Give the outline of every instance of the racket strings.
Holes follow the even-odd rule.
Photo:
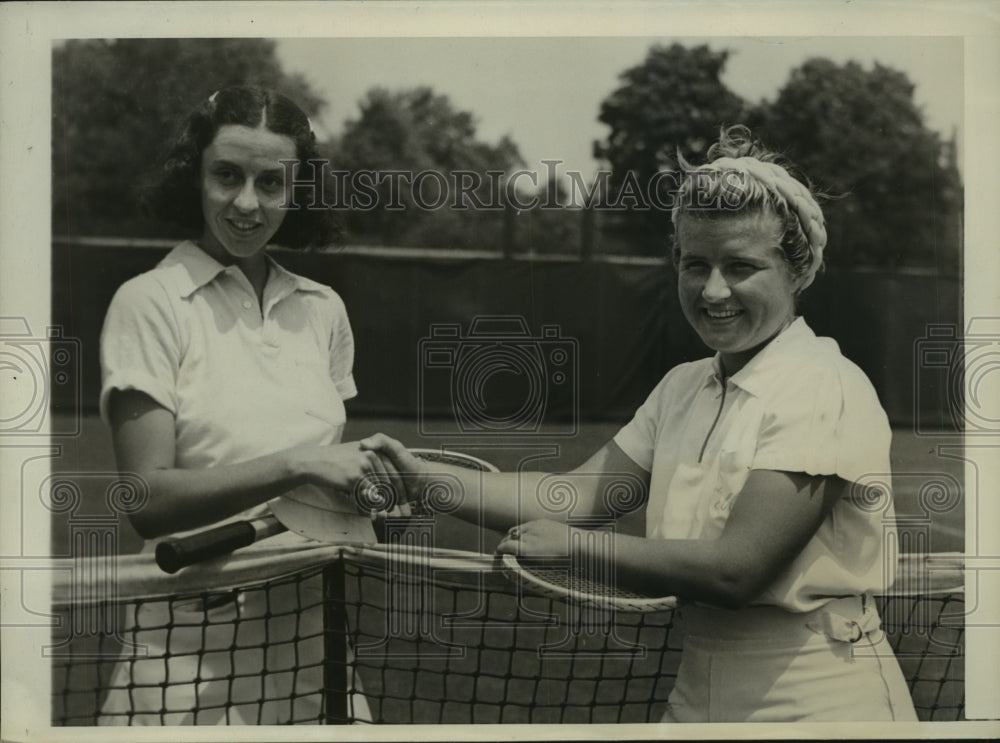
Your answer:
[[[627,589],[612,583],[604,583],[598,582],[577,571],[567,569],[545,568],[526,568],[522,566],[522,570],[528,570],[540,580],[573,593],[577,593],[587,595],[617,597],[633,599],[648,599],[650,596]]]

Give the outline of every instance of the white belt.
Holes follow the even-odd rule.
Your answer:
[[[882,625],[871,595],[835,598],[816,610],[799,613],[772,606],[754,606],[733,610],[690,604],[682,605],[679,610],[686,633],[693,636],[716,638],[721,640],[762,639],[770,637],[787,640],[799,635],[804,639],[814,633],[824,635],[836,641],[855,643]]]

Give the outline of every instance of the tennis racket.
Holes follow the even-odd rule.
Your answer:
[[[631,613],[655,612],[675,609],[678,603],[677,598],[672,596],[655,596],[596,581],[584,573],[571,567],[568,560],[558,562],[527,559],[508,554],[499,555],[502,569],[508,578],[518,583],[523,591],[530,594],[603,609]]]
[[[236,550],[287,530],[286,526],[273,516],[264,516],[257,519],[237,521],[184,537],[164,540],[156,545],[155,556],[157,564],[164,572],[172,574],[189,565],[223,556]]]
[[[433,554],[435,567],[451,558],[467,561],[473,559],[492,562],[494,567],[498,565],[509,579],[516,581],[526,593],[568,602],[624,612],[654,612],[674,609],[678,603],[676,597],[654,596],[597,581],[569,565],[545,561],[526,559],[507,554],[491,556],[459,551],[434,549],[426,550],[416,547],[380,545],[362,548],[362,552],[382,551],[393,548],[395,559],[409,562],[418,562]],[[488,462],[467,454],[443,450],[411,449],[411,453],[425,460],[489,472],[497,472],[497,468]]]
[[[155,547],[156,564],[165,572],[172,574],[185,567],[221,557],[285,531],[291,531],[313,541],[330,544],[362,544],[378,542],[373,522],[396,516],[407,517],[413,513],[408,504],[398,505],[387,511],[382,509],[391,503],[392,494],[384,491],[382,485],[372,487],[363,498],[363,506],[369,515],[359,514],[357,505],[348,498],[330,497],[328,491],[307,484],[269,502],[271,514],[252,519],[234,522],[182,537],[163,540]],[[473,456],[443,449],[409,449],[410,453],[422,460],[482,471],[498,471],[492,464]],[[446,499],[449,494],[445,492],[440,494]]]

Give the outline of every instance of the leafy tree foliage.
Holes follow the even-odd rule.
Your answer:
[[[371,89],[360,103],[360,117],[347,122],[344,134],[329,146],[334,169],[351,173],[342,202],[356,205],[344,213],[349,241],[413,246],[499,249],[503,227],[501,179],[488,173],[505,174],[523,161],[516,145],[505,136],[495,145],[478,140],[474,116],[469,112],[456,109],[447,96],[436,94],[430,87],[421,87],[395,92],[380,88]],[[368,172],[373,175],[363,188],[377,192],[378,196],[371,208],[357,208],[359,194],[357,175]],[[447,190],[448,198],[436,208],[443,190]],[[432,177],[416,180],[420,173],[439,174]],[[469,190],[462,196],[455,183]]]
[[[518,212],[516,216],[515,237],[518,248],[535,255],[581,255],[582,232],[584,213],[570,204],[570,196],[562,180],[553,176],[540,183],[538,191],[533,195],[540,207]]]
[[[278,63],[273,41],[249,39],[129,39],[121,40],[71,40],[55,48],[53,55],[53,227],[55,234],[159,236],[165,227],[142,220],[135,201],[136,190],[156,167],[185,116],[199,102],[221,87],[241,83],[254,83],[276,88],[293,98],[312,116],[324,105],[302,78],[285,74]]]
[[[853,61],[840,66],[826,59],[814,58],[795,69],[773,103],[764,105],[757,113],[757,132],[773,144],[782,143],[788,155],[826,191],[844,196],[825,205],[830,240],[829,263],[835,265],[925,266],[951,273],[959,271],[961,184],[955,161],[954,144],[942,142],[938,134],[925,128],[922,112],[913,100],[914,87],[904,73],[876,63],[870,71]]]
[[[913,98],[914,87],[905,74],[877,63],[870,71],[853,61],[843,65],[817,57],[794,70],[774,101],[750,107],[720,81],[729,54],[700,46],[688,49],[676,43],[669,47],[653,46],[643,63],[622,73],[623,85],[604,100],[599,119],[611,129],[606,141],[595,143],[595,154],[611,164],[612,201],[628,178],[645,185],[658,170],[676,167],[675,152],[694,163],[702,163],[705,152],[723,125],[744,122],[768,145],[782,150],[829,194],[844,196],[825,204],[829,235],[828,262],[833,265],[925,266],[950,274],[960,271],[962,187],[955,160],[955,146],[928,129]],[[632,251],[663,255],[671,229],[668,212],[654,208],[600,213],[606,245],[629,243]]]
[[[658,171],[677,168],[677,153],[697,164],[723,124],[745,122],[770,146],[781,148],[828,193],[845,195],[825,205],[830,237],[829,262],[834,265],[928,266],[947,273],[960,271],[962,187],[953,144],[928,129],[913,99],[914,86],[903,73],[878,64],[869,70],[854,62],[842,65],[816,58],[794,70],[774,101],[750,106],[721,82],[729,52],[675,44],[650,48],[643,63],[622,72],[621,85],[603,100],[598,119],[611,129],[606,139],[594,144],[594,155],[611,165],[606,197],[613,201],[633,187],[643,190]],[[165,236],[165,227],[142,219],[134,194],[156,168],[177,128],[194,104],[230,83],[257,83],[283,90],[315,117],[325,105],[300,76],[285,74],[277,60],[274,41],[247,39],[68,40],[53,51],[53,231],[58,234]],[[343,135],[325,146],[334,170],[350,173],[431,172],[444,176],[452,198],[432,210],[414,203],[412,188],[396,182],[398,208],[392,208],[392,177],[376,183],[374,207],[348,209],[343,215],[349,242],[496,250],[503,244],[536,253],[573,253],[586,241],[595,252],[665,253],[671,229],[668,213],[642,197],[629,210],[583,215],[576,209],[502,211],[505,185],[492,174],[509,173],[523,163],[517,147],[507,136],[494,144],[479,139],[475,117],[427,87],[393,92],[375,87],[360,102],[360,117],[348,122]],[[523,178],[518,198],[566,203],[558,182],[538,182],[536,194],[523,193]],[[427,179],[423,193],[433,201],[441,180]],[[602,230],[581,229],[583,217],[596,218]],[[459,181],[467,191],[455,209]]]
[[[721,123],[738,123],[746,110],[745,102],[726,87],[720,79],[730,52],[713,51],[704,45],[691,48],[676,43],[669,46],[654,45],[642,63],[621,73],[622,85],[602,102],[598,119],[612,130],[605,141],[595,143],[594,155],[610,163],[612,200],[619,194],[630,173],[643,190],[660,169],[677,167],[677,152],[687,159],[699,157],[717,136]],[[629,211],[616,219],[613,214],[603,214],[606,223],[633,243],[635,249],[657,255],[664,255],[667,236],[671,233],[669,213],[650,204],[652,208]],[[670,190],[663,193],[662,203],[669,203]]]

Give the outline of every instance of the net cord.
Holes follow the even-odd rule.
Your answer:
[[[165,574],[157,567],[152,553],[118,557],[116,595],[119,602],[141,599],[164,599],[245,588],[340,560],[378,568],[394,564],[422,565],[431,570],[449,573],[450,579],[461,581],[460,575],[468,573],[470,586],[476,582],[476,575],[498,569],[495,556],[461,550],[429,549],[392,545],[349,546],[325,545],[298,538],[298,542],[278,547],[263,542],[240,551],[222,560],[192,566],[174,575]],[[877,595],[904,596],[964,593],[964,559],[962,553],[901,554],[894,584]],[[81,559],[59,558],[46,562],[52,573],[52,602],[55,607],[107,601],[108,591],[100,580],[104,573],[81,568]],[[97,576],[92,584],[80,580],[81,573],[85,576]]]

